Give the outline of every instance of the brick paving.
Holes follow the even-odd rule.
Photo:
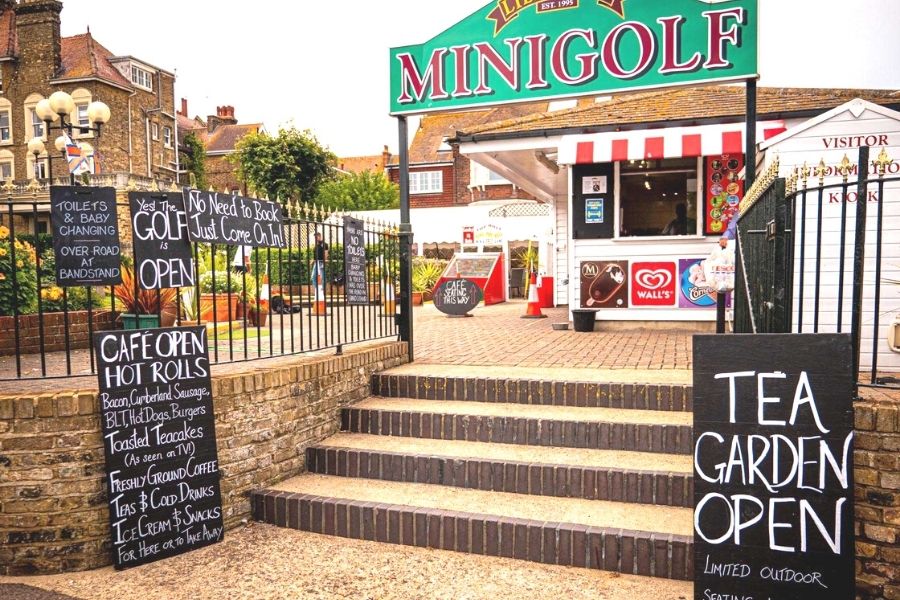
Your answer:
[[[568,321],[567,308],[542,309],[547,319],[521,319],[526,303],[514,302],[475,309],[473,318],[450,318],[440,313],[431,304],[415,309],[415,361],[420,364],[602,369],[690,369],[692,365],[691,346],[692,331],[670,330],[602,332],[584,333],[552,330],[552,323]]]

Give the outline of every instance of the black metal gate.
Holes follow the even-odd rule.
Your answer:
[[[736,333],[786,333],[791,331],[791,312],[793,281],[792,256],[793,241],[792,230],[786,226],[792,221],[792,205],[786,201],[786,181],[770,172],[749,192],[737,224],[738,256],[734,323]]]
[[[823,160],[815,170],[808,167],[796,168],[788,178],[779,177],[778,159],[746,194],[737,223],[737,258],[734,324],[736,333],[851,333],[854,373],[860,371],[863,331],[872,345],[866,377],[860,372],[862,386],[898,386],[896,375],[879,372],[879,353],[886,354],[885,321],[893,309],[883,312],[884,286],[900,284],[900,278],[885,273],[888,267],[896,271],[900,265],[884,265],[885,203],[898,201],[895,196],[887,202],[885,196],[886,184],[900,184],[900,177],[886,177],[886,171],[895,165],[884,150],[870,164],[868,147],[862,147],[857,166],[846,156],[836,170],[842,177],[842,183],[825,185],[826,174],[832,174]],[[832,217],[830,226],[822,230],[826,220],[823,205],[840,203],[840,218]],[[807,187],[812,174],[818,178],[818,187]],[[857,175],[855,185],[849,180],[853,173]]]

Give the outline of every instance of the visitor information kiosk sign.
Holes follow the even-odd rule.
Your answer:
[[[853,385],[850,335],[821,335],[694,336],[694,559],[695,599],[748,598],[771,600],[829,599],[849,600],[854,597],[853,426]]]
[[[484,7],[424,44],[395,48],[390,53],[391,91],[390,114],[399,115],[564,97],[693,84],[753,79],[757,77],[757,0],[720,0],[715,2],[691,0],[491,0]]]

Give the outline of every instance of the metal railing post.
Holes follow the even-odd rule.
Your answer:
[[[862,146],[859,151],[857,190],[856,222],[853,281],[852,312],[851,330],[853,347],[853,369],[854,381],[858,381],[859,375],[861,344],[863,289],[863,281],[865,266],[866,223],[867,217],[867,197],[869,157],[870,149],[866,146]],[[872,344],[877,344],[879,340],[875,339]]]
[[[413,313],[411,287],[411,254],[412,232],[410,218],[409,175],[408,134],[408,123],[406,117],[400,116],[398,120],[399,153],[400,223],[399,227],[400,245],[400,284],[399,301],[400,305],[399,328],[400,341],[407,341],[410,362],[414,359],[413,325]]]

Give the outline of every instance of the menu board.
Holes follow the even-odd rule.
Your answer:
[[[121,283],[121,250],[118,229],[116,197],[114,187],[64,186],[51,186],[50,197],[57,284],[61,287],[94,286],[116,285]]]
[[[695,364],[693,374],[694,406],[694,599],[715,598],[751,598],[782,600],[823,598],[846,599],[854,598],[853,389],[851,336],[830,333],[826,335],[693,336]]]
[[[148,330],[103,332],[95,334],[94,341],[98,361],[99,399],[105,453],[113,562],[117,569],[132,567],[172,556],[220,541],[224,535],[206,327],[183,327]]]
[[[744,195],[745,182],[740,177],[740,173],[744,166],[744,154],[725,154],[718,156],[706,158],[705,171],[705,233],[711,235],[720,235],[725,232],[731,219],[736,217],[739,211],[739,205]]]
[[[133,240],[137,279],[141,288],[149,290],[165,288],[192,287],[196,284],[196,274],[194,259],[187,233],[187,218],[182,195],[153,192],[129,192],[129,204],[132,221]]]
[[[285,248],[286,242],[283,226],[283,212],[281,206],[273,202],[242,197],[237,195],[221,194],[185,188],[183,195],[188,219],[188,233],[191,241],[239,246]]]
[[[629,286],[628,276],[629,266],[628,261],[587,261],[580,264],[580,308],[628,308]]]
[[[456,255],[443,276],[449,278],[462,277],[485,278],[489,277],[499,258],[499,255],[483,256],[474,256]]]
[[[365,305],[369,303],[366,270],[364,221],[344,215],[344,235],[343,243],[344,247],[345,293],[348,305]]]

